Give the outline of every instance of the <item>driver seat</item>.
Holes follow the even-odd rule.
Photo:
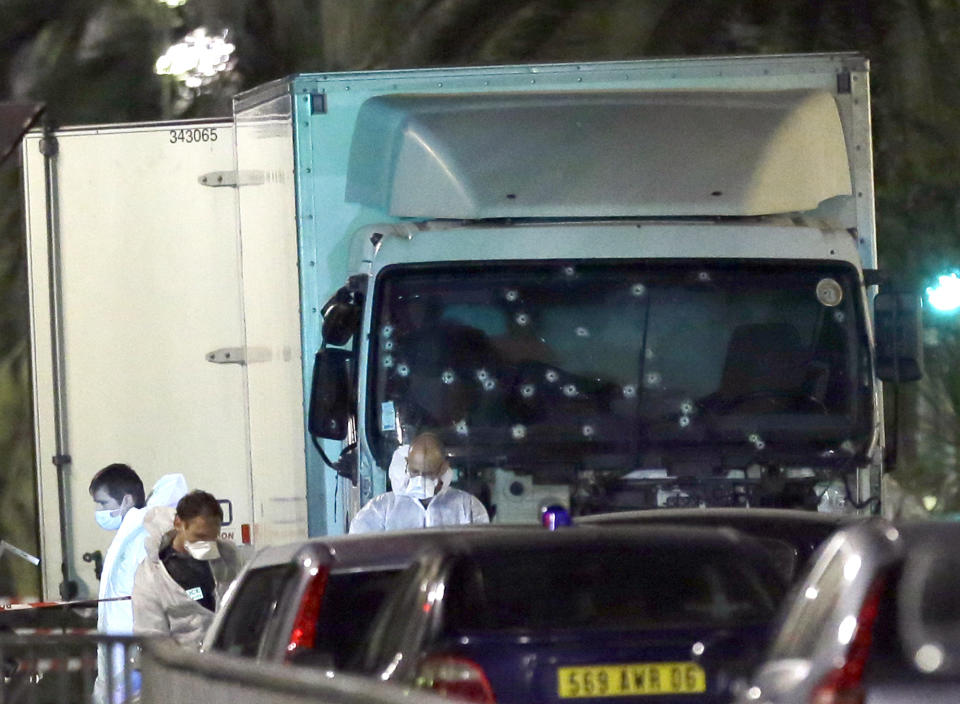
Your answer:
[[[728,346],[720,385],[715,398],[716,406],[729,411],[734,408],[743,413],[760,413],[792,410],[801,397],[809,396],[806,384],[808,353],[802,344],[797,329],[789,323],[757,323],[737,326],[733,331]]]

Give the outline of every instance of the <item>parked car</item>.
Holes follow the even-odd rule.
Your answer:
[[[359,657],[345,663],[346,668],[405,685],[429,686],[442,693],[478,702],[557,702],[571,699],[641,701],[674,702],[728,702],[732,683],[749,672],[765,646],[776,608],[786,587],[764,549],[750,538],[728,530],[710,530],[671,526],[584,527],[547,531],[516,528],[468,529],[431,536],[375,619]]]
[[[960,525],[929,522],[895,525],[878,518],[841,530],[827,541],[783,614],[778,631],[764,661],[737,696],[738,704],[894,704],[956,702],[960,696],[960,559],[956,547],[960,541]]]
[[[204,640],[203,650],[256,658],[263,661],[287,662],[337,668],[350,657],[385,598],[392,592],[403,568],[409,565],[423,545],[419,534],[402,532],[363,536],[320,538],[263,549],[245,566],[229,590]]]
[[[753,536],[766,546],[786,580],[791,583],[803,576],[807,563],[820,545],[830,536],[842,527],[861,521],[862,517],[851,514],[839,514],[791,509],[765,508],[677,508],[629,511],[595,514],[576,518],[577,525],[644,525],[669,524],[710,527],[729,527]]]

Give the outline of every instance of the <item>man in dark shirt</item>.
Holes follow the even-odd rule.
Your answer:
[[[205,633],[213,618],[213,614],[228,586],[239,570],[239,562],[235,546],[230,541],[219,539],[223,515],[217,499],[207,492],[193,491],[182,498],[172,519],[161,514],[148,515],[143,521],[149,535],[145,543],[147,557],[138,569],[133,590],[134,629],[137,634],[161,634],[171,636],[183,645],[199,648]]]
[[[176,536],[169,542],[162,546],[159,553],[160,559],[169,574],[185,591],[188,595],[210,611],[214,611],[215,605],[214,591],[215,587],[215,581],[209,561],[196,559],[188,551],[180,552],[175,546]]]

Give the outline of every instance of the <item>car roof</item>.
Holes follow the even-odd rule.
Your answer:
[[[930,542],[940,546],[946,551],[954,552],[956,540],[960,538],[960,522],[950,521],[924,520],[899,521],[893,524],[903,538],[911,544],[925,542]]]
[[[490,548],[511,549],[559,545],[598,544],[630,544],[685,548],[697,545],[719,549],[752,550],[765,557],[761,548],[748,537],[732,532],[698,527],[653,525],[631,526],[606,527],[580,526],[551,531],[535,526],[493,526],[426,528],[417,530],[316,538],[286,545],[265,548],[257,554],[250,566],[254,568],[293,562],[303,555],[322,553],[331,555],[335,562],[333,571],[402,568],[410,564],[423,552],[461,553]]]
[[[845,539],[857,544],[875,540],[882,540],[886,543],[896,544],[903,550],[911,550],[922,545],[953,553],[956,542],[960,540],[960,523],[925,519],[892,522],[877,516],[863,521],[844,526],[841,532]]]
[[[849,551],[858,554],[871,572],[885,565],[900,563],[921,552],[932,555],[952,554],[960,537],[960,523],[920,520],[901,522],[891,522],[878,516],[871,518],[845,526],[833,534],[829,541],[841,541],[846,544]]]
[[[863,517],[851,514],[836,514],[794,509],[766,508],[683,508],[679,509],[655,509],[590,515],[576,519],[579,525],[624,525],[675,524],[730,527],[761,537],[773,537],[806,541],[812,539],[819,542],[838,529],[862,521]]]
[[[820,525],[834,529],[861,520],[860,516],[848,514],[827,513],[795,509],[773,508],[669,508],[604,513],[588,515],[576,519],[577,524],[629,524],[651,522],[688,522],[706,525],[725,524],[760,525],[770,523],[803,526],[813,526]]]

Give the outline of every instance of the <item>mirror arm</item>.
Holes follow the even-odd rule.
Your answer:
[[[865,287],[877,286],[881,288],[888,286],[891,282],[892,278],[889,271],[878,269],[864,269],[862,273]]]
[[[332,462],[323,449],[317,437],[311,434],[311,440],[314,446],[324,463],[339,474],[349,476],[352,472],[350,467],[346,465],[344,461],[347,455],[357,448],[357,442],[353,442],[343,447],[340,456],[336,462]]]

